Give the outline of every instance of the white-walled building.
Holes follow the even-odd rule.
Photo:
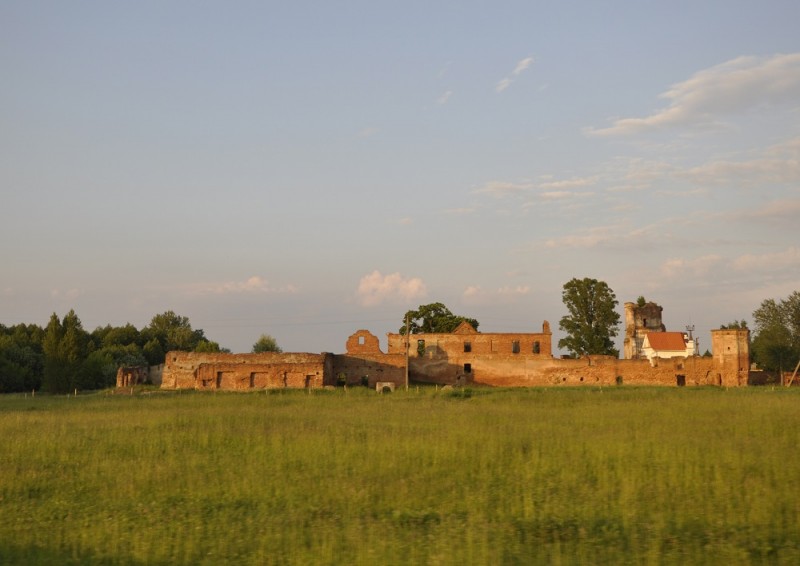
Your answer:
[[[696,348],[694,340],[690,339],[686,333],[678,332],[651,332],[645,335],[642,346],[642,355],[652,362],[654,358],[659,358],[690,357],[695,355]]]

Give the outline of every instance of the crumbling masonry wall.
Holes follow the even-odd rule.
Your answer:
[[[501,380],[525,380],[543,364],[552,361],[551,346],[552,336],[548,322],[544,321],[541,333],[480,333],[467,324],[462,324],[454,333],[414,334],[409,337],[392,333],[388,334],[389,354],[404,354],[408,346],[409,358],[409,374],[412,381],[457,385],[473,383],[488,383]]]
[[[399,387],[405,384],[405,354],[386,354],[380,348],[379,339],[368,331],[362,329],[351,335],[346,344],[346,354],[334,356],[333,371],[337,382],[341,379],[348,385],[367,385],[373,389],[378,382],[390,382]]]
[[[162,380],[162,389],[243,390],[275,388],[311,388],[334,384],[332,354],[284,353],[233,354],[215,353],[176,352],[167,353]]]
[[[510,387],[591,385],[595,386],[628,385],[695,386],[744,386],[748,384],[749,354],[749,332],[745,330],[712,330],[713,356],[644,360],[619,359],[609,356],[587,356],[580,359],[554,359],[550,353],[550,332],[531,334],[484,334],[462,330],[458,333],[411,335],[408,361],[410,381],[442,384],[473,384]],[[335,385],[340,375],[347,384],[375,386],[377,382],[405,384],[406,336],[389,333],[389,354],[381,351],[378,339],[366,330],[359,330],[347,341],[347,353],[338,355],[291,353],[234,354],[169,352],[164,366],[162,388],[174,389],[248,390],[272,388],[307,388]],[[546,323],[543,330],[550,331]]]

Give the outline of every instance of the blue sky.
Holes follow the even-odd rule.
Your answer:
[[[669,331],[694,324],[704,350],[713,327],[750,316],[764,298],[783,298],[800,286],[800,4],[794,1],[656,2],[75,2],[3,1],[0,12],[0,323],[45,322],[74,308],[88,330],[105,323],[146,325],[154,314],[173,309],[228,349],[246,352],[261,333],[271,333],[287,351],[342,351],[348,335],[364,327],[381,337],[398,329],[406,309],[441,300],[456,313],[477,318],[483,331],[539,331],[547,318],[558,340],[562,285],[575,276],[606,280],[621,304],[642,295],[661,304]]]

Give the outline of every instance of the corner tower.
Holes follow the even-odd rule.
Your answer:
[[[712,349],[715,365],[719,373],[719,384],[727,387],[740,386],[748,385],[750,359],[749,350],[749,329],[721,329],[711,331],[712,339]]]

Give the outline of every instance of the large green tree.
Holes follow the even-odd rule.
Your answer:
[[[753,312],[754,326],[754,334],[751,348],[754,361],[764,369],[772,371],[781,371],[793,369],[800,359],[800,292],[796,291],[783,300],[767,299]]]
[[[425,305],[421,305],[417,310],[409,310],[404,317],[402,325],[399,331],[400,334],[406,334],[406,319],[409,321],[408,330],[410,334],[429,333],[451,333],[461,322],[465,321],[470,324],[477,330],[479,323],[476,319],[455,315],[442,303],[437,302]]]
[[[573,357],[591,354],[613,355],[618,356],[619,352],[614,346],[612,338],[617,336],[620,316],[615,309],[618,304],[614,293],[605,282],[590,278],[577,279],[573,278],[563,286],[562,299],[569,313],[561,319],[559,327],[568,335],[558,341],[558,347],[567,349]]]
[[[150,348],[146,347],[152,340],[156,341],[164,353],[174,350],[187,351],[194,351],[201,342],[205,340],[203,329],[193,329],[187,317],[178,315],[170,310],[153,317],[149,325],[142,330],[141,335],[144,342],[146,351],[153,351],[158,350],[153,343]]]

